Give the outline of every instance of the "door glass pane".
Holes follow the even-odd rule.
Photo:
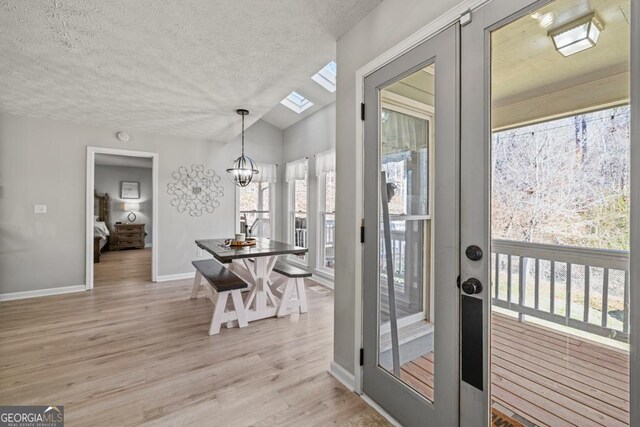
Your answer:
[[[381,168],[381,180],[386,181],[385,194],[380,191],[381,199],[379,305],[379,364],[390,373],[403,380],[418,393],[429,400],[433,400],[434,344],[433,307],[428,306],[432,296],[431,277],[431,259],[432,245],[430,231],[430,187],[433,170],[430,164],[429,150],[433,143],[434,83],[435,65],[430,65],[381,90],[380,150]]]
[[[511,417],[525,425],[629,425],[629,156],[630,138],[629,93],[629,0],[595,0],[585,3],[568,0],[558,0],[497,30],[492,33],[492,159],[491,226],[492,241],[491,390],[493,417]]]

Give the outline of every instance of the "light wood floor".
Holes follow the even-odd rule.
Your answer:
[[[94,286],[99,286],[119,284],[138,284],[152,281],[151,279],[152,251],[150,247],[143,249],[131,249],[115,251],[103,251],[100,263],[94,263]]]
[[[524,418],[528,425],[549,426],[623,426],[629,424],[629,358],[628,353],[587,340],[569,336],[531,323],[520,323],[514,318],[494,313],[492,319],[492,399],[504,413]],[[402,366],[401,377],[424,395],[433,399],[433,352]]]
[[[190,280],[161,283],[110,283],[105,279],[104,286],[98,285],[92,291],[65,295],[0,303],[0,402],[7,405],[48,404],[64,405],[67,425],[202,425],[231,426],[258,425],[388,425],[355,394],[347,390],[327,373],[332,354],[333,324],[333,297],[308,290],[309,313],[282,319],[268,319],[252,323],[246,328],[222,329],[218,336],[207,336],[212,304],[205,298],[189,300]]]

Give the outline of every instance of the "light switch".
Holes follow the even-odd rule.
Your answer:
[[[46,214],[47,212],[47,205],[43,204],[34,204],[34,208],[33,210],[34,214]]]

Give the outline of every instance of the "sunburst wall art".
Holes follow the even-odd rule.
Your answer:
[[[206,213],[213,213],[220,205],[220,199],[224,196],[224,191],[223,187],[220,183],[221,177],[217,175],[213,169],[205,169],[204,165],[192,165],[190,169],[184,166],[180,167],[171,174],[173,181],[167,185],[167,193],[172,196],[171,205],[177,208],[178,212],[183,213],[187,212],[190,216],[199,217]]]

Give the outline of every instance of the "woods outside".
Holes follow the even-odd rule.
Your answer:
[[[629,106],[624,106],[494,133],[493,137],[492,238],[563,245],[629,250],[629,167],[630,123]]]

